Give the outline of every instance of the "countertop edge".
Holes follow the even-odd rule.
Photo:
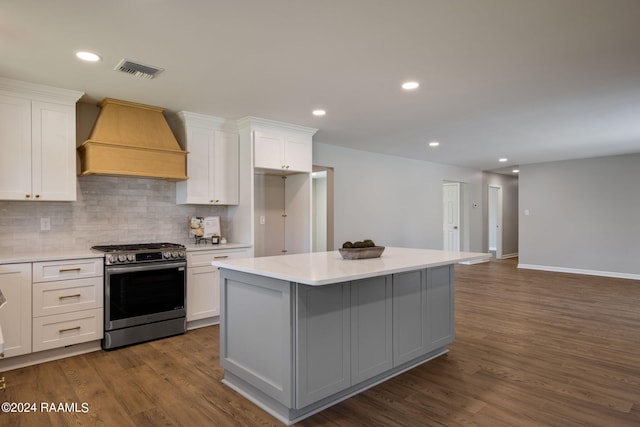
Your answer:
[[[212,245],[214,244],[201,244],[189,243],[185,245],[187,252],[212,251],[234,250],[237,249],[248,249],[253,247],[253,244],[239,243],[231,243]]]
[[[63,250],[52,252],[16,253],[18,254],[0,254],[0,265],[51,261],[68,260],[91,258],[104,258],[104,253],[94,251],[90,249],[84,250],[71,250],[67,251]]]
[[[276,272],[253,268],[249,266],[238,265],[228,261],[213,261],[211,264],[216,267],[251,274],[260,275],[276,279],[312,286],[321,286],[349,281],[362,279],[384,275],[400,273],[420,269],[456,264],[462,262],[489,259],[491,255],[487,253],[475,253],[463,252],[458,258],[438,261],[412,263],[400,266],[342,275],[338,277],[334,276],[330,278],[317,280],[299,275]],[[357,262],[360,260],[336,260],[339,262]],[[282,257],[289,257],[293,255],[282,255]]]
[[[0,253],[0,265],[52,261],[81,259],[88,258],[104,258],[105,253],[86,248],[87,249],[67,249],[26,252],[11,253],[7,252]],[[236,249],[251,248],[252,244],[238,243],[231,242],[231,243],[216,245],[195,245],[195,243],[187,243],[185,246],[187,252],[234,250]]]

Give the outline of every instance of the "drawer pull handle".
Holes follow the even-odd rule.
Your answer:
[[[67,299],[72,298],[80,298],[81,296],[81,294],[74,294],[72,295],[67,295],[59,296],[59,300]]]
[[[81,268],[79,267],[75,268],[63,269],[59,269],[59,272],[63,273],[64,272],[81,271]]]
[[[59,332],[61,334],[67,332],[73,331],[80,330],[81,327],[79,326],[77,326],[75,327],[63,329],[60,329]]]
[[[215,256],[214,259],[226,259],[229,257],[226,255],[224,256]]]

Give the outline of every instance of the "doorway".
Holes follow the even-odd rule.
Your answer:
[[[489,185],[488,190],[488,251],[497,259],[502,259],[502,187],[495,185]]]
[[[333,195],[333,168],[318,166],[313,166],[312,179],[312,252],[334,251],[334,244]]]

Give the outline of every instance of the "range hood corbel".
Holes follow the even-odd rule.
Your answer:
[[[186,180],[186,158],[187,152],[181,149],[163,114],[164,109],[146,105],[107,98],[100,104],[101,109],[89,139],[78,147],[81,163],[80,175],[118,175],[122,176],[156,178],[171,180]]]

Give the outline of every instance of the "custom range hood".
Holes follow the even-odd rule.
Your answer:
[[[81,175],[115,175],[181,180],[187,179],[186,172],[186,151],[182,150],[168,125],[163,113],[164,109],[130,102],[106,98],[100,105],[101,109],[89,139],[78,148],[81,162]]]

